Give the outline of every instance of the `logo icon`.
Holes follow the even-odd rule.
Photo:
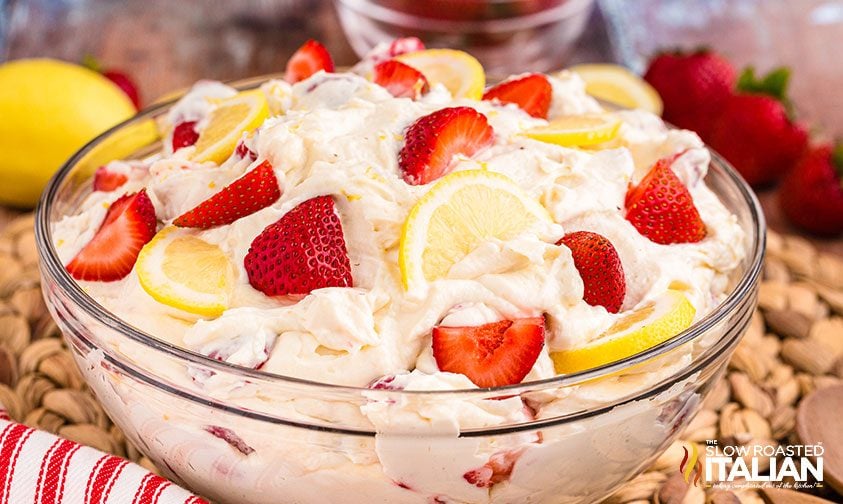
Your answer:
[[[690,455],[687,448],[683,446],[684,454],[683,458],[679,465],[679,470],[683,475],[686,484],[690,485],[692,475],[696,469],[696,472],[693,479],[693,483],[695,487],[697,486],[702,474],[702,466],[699,460],[699,453],[696,444],[692,443]]]

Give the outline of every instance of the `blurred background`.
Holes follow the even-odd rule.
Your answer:
[[[762,70],[785,64],[793,69],[791,92],[800,113],[830,134],[843,135],[843,102],[836,97],[843,83],[843,66],[836,52],[843,37],[843,0],[496,0],[472,11],[470,0],[178,0],[0,0],[0,60],[47,55],[70,61],[81,61],[85,55],[92,55],[105,65],[132,71],[146,102],[202,78],[225,80],[282,71],[287,58],[307,37],[323,41],[339,65],[349,65],[377,42],[408,35],[418,35],[430,46],[467,47],[480,58],[491,75],[532,70],[546,71],[579,62],[614,61],[641,72],[650,56],[661,49],[709,47],[721,52],[738,67],[751,62]]]

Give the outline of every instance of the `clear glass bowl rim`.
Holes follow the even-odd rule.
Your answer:
[[[601,378],[662,355],[701,336],[738,310],[745,297],[752,294],[762,266],[766,241],[764,216],[759,201],[748,185],[727,161],[711,149],[711,165],[716,170],[721,170],[748,206],[754,238],[750,243],[748,266],[727,297],[704,317],[684,331],[658,345],[620,360],[580,372],[555,376],[550,378],[500,387],[451,390],[378,390],[362,387],[326,383],[260,371],[213,359],[199,353],[170,344],[128,324],[91,298],[68,273],[59,258],[52,239],[50,215],[57,193],[75,166],[86,154],[118,131],[143,121],[151,120],[172,106],[177,98],[146,108],[133,117],[116,125],[93,139],[68,159],[53,176],[42,194],[36,209],[35,222],[36,243],[42,270],[50,275],[65,295],[89,316],[137,343],[181,361],[246,379],[284,383],[314,391],[364,393],[370,396],[381,393],[393,396],[408,395],[427,395],[470,396],[482,392],[517,394],[521,389],[542,388],[551,386],[562,387]],[[722,347],[725,339],[735,337],[732,331],[724,331],[723,337],[695,357],[689,368],[697,368],[701,362],[707,361]],[[261,76],[230,83],[241,90],[253,89],[272,76]],[[102,349],[109,355],[110,349]]]
[[[448,32],[484,32],[511,31],[527,29],[570,18],[586,9],[592,9],[595,0],[568,0],[560,4],[536,12],[518,16],[486,19],[473,21],[459,21],[419,16],[381,5],[371,0],[334,0],[341,6],[366,17],[377,21],[407,28]],[[479,2],[484,2],[494,4],[513,4],[526,3],[528,0],[475,0]]]

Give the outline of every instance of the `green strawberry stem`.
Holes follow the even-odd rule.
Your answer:
[[[739,77],[736,87],[739,92],[764,94],[774,98],[784,105],[789,118],[793,121],[794,115],[793,105],[787,94],[787,90],[791,74],[789,67],[779,67],[774,69],[762,77],[756,77],[754,66],[749,66],[744,68]]]
[[[843,141],[838,141],[835,145],[832,151],[832,163],[837,173],[838,178],[840,179],[841,187],[843,187]]]
[[[96,57],[91,54],[85,54],[81,61],[81,65],[93,71],[101,74],[103,69],[101,64]]]

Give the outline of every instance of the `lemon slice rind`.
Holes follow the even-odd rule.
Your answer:
[[[404,287],[407,291],[445,276],[449,268],[473,250],[485,240],[496,238],[504,240],[510,239],[553,220],[542,205],[525,193],[509,178],[501,174],[485,170],[466,170],[451,173],[438,181],[412,208],[403,226],[399,247],[399,266]]]
[[[481,100],[485,86],[485,72],[479,61],[473,56],[463,51],[451,49],[428,49],[426,50],[407,53],[394,58],[399,61],[415,68],[422,73],[431,85],[441,83],[449,90],[454,98],[466,98],[476,100]]]
[[[566,116],[555,118],[546,125],[538,126],[527,130],[524,134],[532,139],[567,147],[587,147],[597,145],[613,139],[617,135],[621,122],[618,118],[611,114],[600,113],[598,114],[589,114]]]
[[[141,287],[156,301],[174,308],[205,317],[216,317],[229,307],[231,294],[236,273],[229,259],[219,247],[204,241],[186,231],[173,227],[168,227],[159,232],[140,252],[136,265],[136,270]]]
[[[586,82],[586,92],[595,98],[627,108],[636,108],[645,110],[660,116],[663,110],[663,103],[658,93],[652,86],[637,75],[622,66],[610,64],[584,64],[572,67],[568,69],[578,74]]]
[[[665,341],[687,329],[693,322],[696,310],[681,291],[669,289],[654,302],[623,315],[608,331],[592,342],[584,346],[550,353],[556,372],[560,374],[568,374],[593,368],[623,359],[644,351]]]
[[[190,157],[192,161],[199,163],[210,162],[221,164],[231,155],[244,132],[253,130],[260,126],[269,115],[268,103],[263,92],[259,90],[253,90],[240,93],[233,97],[219,101],[211,113],[207,125],[201,132],[195,145],[195,149]]]

